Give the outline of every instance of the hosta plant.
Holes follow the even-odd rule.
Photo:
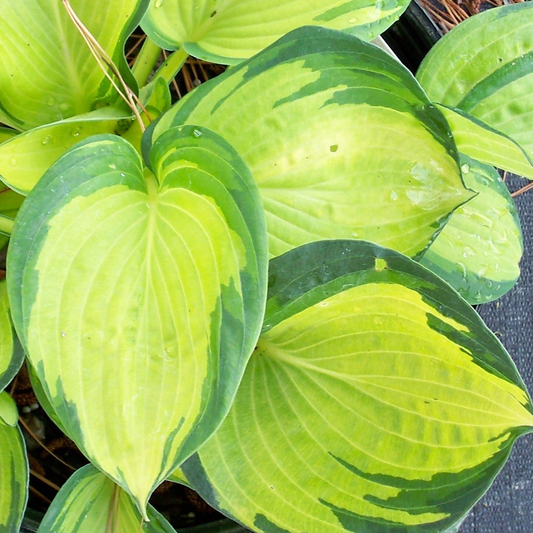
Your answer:
[[[0,282],[0,389],[6,389],[25,357],[42,407],[91,462],[64,484],[42,522],[38,532],[173,532],[172,525],[149,504],[150,495],[166,479],[190,486],[222,513],[256,532],[440,533],[454,531],[500,470],[517,438],[533,428],[533,404],[509,355],[470,305],[492,300],[509,290],[518,277],[523,238],[514,205],[495,167],[533,178],[530,99],[533,10],[530,4],[502,8],[469,20],[442,40],[421,65],[418,80],[388,53],[366,42],[394,22],[406,7],[405,2],[273,1],[266,6],[254,0],[151,1],[0,0],[2,30],[0,76],[0,176],[6,187],[0,196],[0,229],[9,241],[6,281]],[[26,501],[28,468],[14,403],[5,390],[0,395],[0,532],[18,532]],[[188,55],[232,65],[224,74],[202,85],[172,106],[168,85]],[[139,23],[148,37],[131,71],[124,58],[125,40]],[[161,47],[174,51],[158,70],[153,68]]]

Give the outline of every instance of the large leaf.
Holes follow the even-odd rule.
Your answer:
[[[370,243],[355,241],[330,241],[306,245],[271,261],[269,294],[264,328],[231,412],[213,438],[182,466],[187,481],[213,505],[255,531],[278,532],[437,533],[457,523],[491,483],[507,457],[517,436],[531,430],[533,423],[533,406],[515,367],[502,346],[469,305],[442,280],[405,256]]]
[[[132,499],[110,479],[91,465],[86,465],[75,473],[64,485],[55,498],[40,525],[38,533],[139,533],[175,533],[175,531],[165,518],[156,511],[152,506],[148,506],[148,513],[149,522],[144,522]]]
[[[191,55],[214,62],[234,64],[255,54],[289,31],[304,25],[319,25],[352,33],[365,40],[371,40],[394,23],[407,7],[410,1],[403,0],[307,0],[304,4],[299,0],[271,0],[266,3],[256,0],[153,0],[142,24],[143,29],[156,43],[165,48],[174,50],[182,47]]]
[[[436,105],[445,117],[451,129],[456,144],[459,151],[479,161],[528,178],[533,180],[533,155],[526,151],[514,140],[502,133],[488,126],[474,117],[458,109],[454,109],[441,105]]]
[[[231,143],[249,166],[260,189],[267,215],[270,254],[277,256],[294,247],[314,240],[338,238],[357,238],[374,241],[414,256],[421,253],[452,211],[471,196],[462,183],[456,149],[445,119],[430,103],[410,73],[384,51],[353,36],[322,28],[309,27],[296,30],[250,60],[231,69],[223,75],[199,87],[164,114],[151,133],[155,139],[173,124],[196,123],[213,129]]]
[[[61,423],[90,460],[134,497],[142,510],[157,484],[211,435],[227,413],[259,333],[266,290],[266,237],[259,195],[247,168],[224,140],[206,130],[190,127],[169,131],[152,147],[151,163],[156,175],[144,171],[138,154],[128,142],[116,136],[95,136],[72,149],[49,170],[29,195],[18,216],[8,254],[8,281],[13,319],[26,352]]]
[[[2,28],[2,38],[0,44],[0,121],[20,130],[25,130],[92,111],[95,105],[101,106],[117,99],[117,95],[90,52],[88,47],[69,17],[61,1],[39,0],[0,0],[0,24]],[[108,54],[120,68],[131,87],[135,87],[134,77],[129,74],[123,51],[125,40],[137,25],[150,0],[71,0],[74,10]]]
[[[23,437],[17,425],[17,409],[13,401],[5,392],[0,392],[0,531],[7,533],[18,533],[26,505],[29,472]]]
[[[517,211],[508,189],[495,169],[463,156],[462,161],[463,176],[468,187],[479,193],[475,198],[455,211],[445,227],[424,255],[420,262],[446,280],[470,303],[477,304],[497,299],[513,287],[520,273],[519,262],[523,253],[522,235]]]
[[[529,152],[533,154],[533,102],[531,98],[531,88],[533,80],[533,5],[530,1],[493,9],[466,20],[442,38],[425,58],[417,75],[418,79],[433,101],[458,108],[474,116],[490,126],[510,136]]]
[[[17,373],[24,360],[24,354],[13,330],[9,308],[9,304],[6,281],[1,279],[0,284],[0,392],[7,386]]]

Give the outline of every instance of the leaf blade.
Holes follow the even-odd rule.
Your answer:
[[[445,284],[422,267],[393,252],[368,243],[333,241],[306,245],[272,261],[267,323],[230,415],[212,439],[181,467],[189,483],[216,507],[255,531],[360,531],[385,532],[393,529],[436,532],[456,524],[487,488],[503,464],[517,435],[532,429],[532,404],[509,356],[468,305]]]

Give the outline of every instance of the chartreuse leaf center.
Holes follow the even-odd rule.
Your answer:
[[[508,355],[468,304],[437,276],[401,254],[363,241],[323,241],[300,247],[271,261],[269,294],[265,326],[229,415],[216,434],[180,468],[188,483],[221,510],[257,532],[342,531],[384,533],[395,531],[441,532],[457,523],[488,487],[508,455],[515,438],[533,427],[533,411],[530,399]]]
[[[171,132],[153,147],[151,164],[155,174],[144,168],[134,148],[121,138],[100,136],[80,144],[61,159],[38,185],[13,237],[12,272],[22,271],[23,290],[12,281],[15,320],[25,342],[28,355],[62,424],[89,458],[134,497],[143,512],[149,495],[165,476],[211,434],[226,413],[258,334],[264,303],[266,271],[266,238],[258,194],[246,166],[221,138],[205,130],[198,138],[189,129]],[[39,220],[36,210],[48,201],[54,206]],[[243,213],[253,213],[254,221],[248,228]],[[28,259],[21,249],[30,241],[32,251]],[[55,189],[54,203],[49,198]]]

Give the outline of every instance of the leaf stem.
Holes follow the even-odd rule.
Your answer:
[[[188,57],[187,52],[182,48],[172,53],[164,62],[159,69],[155,75],[156,76],[162,76],[169,85],[181,69]]]
[[[157,45],[147,36],[136,58],[132,68],[132,72],[140,87],[145,85],[148,79],[150,74],[154,68],[161,53],[162,49]]]
[[[8,217],[7,217],[0,215],[0,234],[4,234],[5,235],[10,236],[13,230],[14,222],[14,220]]]

